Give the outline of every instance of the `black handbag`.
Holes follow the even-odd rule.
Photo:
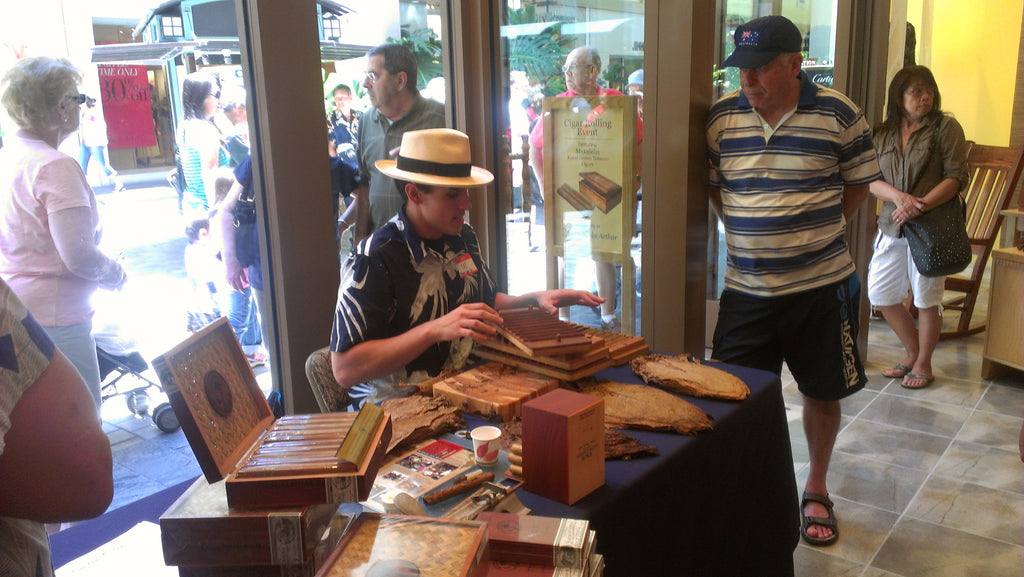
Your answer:
[[[235,244],[235,255],[241,266],[246,268],[255,264],[259,261],[259,241],[257,237],[255,203],[253,198],[239,198],[234,207],[233,217]]]
[[[901,236],[907,239],[912,259],[920,274],[926,277],[940,277],[959,273],[971,263],[973,255],[966,229],[966,205],[959,192],[946,202],[901,225]],[[939,126],[935,127],[933,136],[929,163],[934,161],[934,151],[938,136]]]
[[[966,230],[966,205],[958,192],[954,197],[945,203],[903,224],[901,230],[908,243],[913,262],[922,276],[929,277],[940,277],[959,273],[971,263],[973,254]]]

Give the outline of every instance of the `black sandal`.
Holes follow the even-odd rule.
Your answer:
[[[801,534],[803,538],[808,544],[816,546],[829,546],[836,542],[838,535],[838,530],[836,518],[833,510],[834,505],[827,495],[825,495],[804,491],[801,502]],[[808,502],[814,502],[820,504],[827,509],[828,518],[808,516],[803,513]],[[808,534],[807,530],[812,524],[831,529],[833,534],[829,537],[823,538],[814,537]]]

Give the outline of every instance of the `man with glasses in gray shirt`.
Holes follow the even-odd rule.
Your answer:
[[[377,160],[394,159],[404,134],[410,131],[431,128],[443,128],[445,124],[444,108],[442,104],[421,96],[416,86],[418,69],[414,55],[407,47],[396,44],[382,44],[367,52],[367,69],[363,85],[371,101],[372,108],[364,114],[358,133],[359,186],[354,192],[354,200],[342,217],[345,227],[357,224],[355,238],[356,243],[383,225],[398,212],[404,200],[391,178],[381,174],[374,164]]]

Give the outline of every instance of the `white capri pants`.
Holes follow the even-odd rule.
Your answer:
[[[944,292],[945,277],[924,277],[918,271],[911,257],[908,244],[905,238],[893,238],[879,231],[874,242],[872,258],[869,265],[867,284],[869,301],[874,306],[890,306],[902,303],[909,290],[913,290],[914,304],[917,308],[922,309],[938,306],[941,314],[941,304]]]

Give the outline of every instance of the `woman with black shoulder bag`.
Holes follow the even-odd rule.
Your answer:
[[[904,388],[924,388],[934,381],[931,360],[941,329],[941,307],[946,275],[962,269],[966,239],[963,223],[963,202],[959,195],[969,181],[964,132],[959,122],[940,111],[941,97],[932,72],[924,66],[909,66],[898,72],[889,86],[885,122],[875,129],[873,139],[883,178],[870,184],[871,193],[883,201],[868,277],[868,294],[871,304],[880,311],[905,348],[903,359],[882,373],[886,378],[901,379]],[[904,303],[909,290],[918,311],[918,325]],[[970,248],[966,245],[966,257],[969,264]]]

